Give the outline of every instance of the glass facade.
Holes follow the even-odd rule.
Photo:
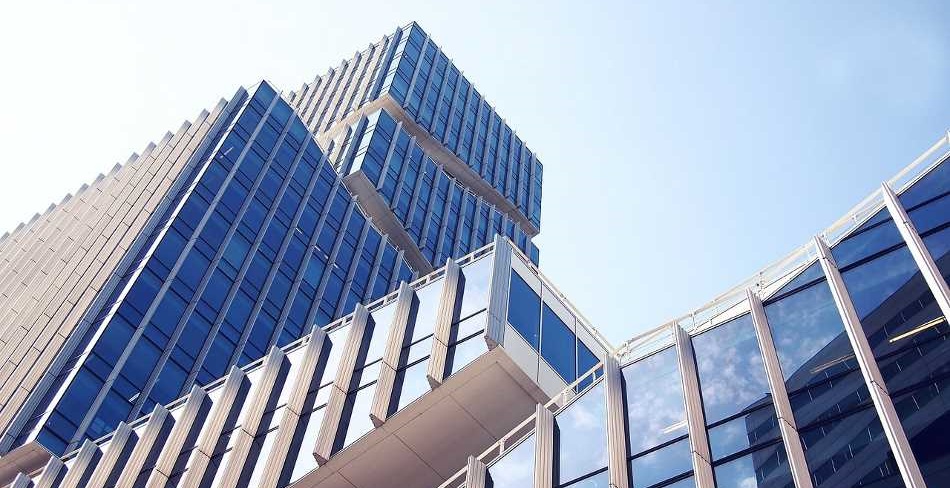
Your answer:
[[[386,110],[380,110],[369,115],[366,120],[350,127],[352,135],[345,138],[337,153],[341,158],[333,163],[342,174],[362,173],[373,186],[405,231],[422,252],[427,261],[434,264],[444,263],[447,258],[457,258],[491,242],[496,234],[505,235],[537,264],[538,251],[520,225],[484,197],[469,189],[448,173],[437,159],[426,153],[406,129],[398,126],[396,121]]]
[[[411,279],[413,272],[398,253],[361,213],[301,121],[268,84],[262,83],[242,100],[201,165],[196,165],[189,179],[124,276],[100,311],[74,354],[47,395],[19,431],[15,445],[34,438],[53,452],[62,452],[86,438],[96,438],[159,404],[166,404],[189,390],[192,384],[204,384],[263,355],[272,345],[283,346],[300,337],[313,324],[325,324],[352,311],[357,303],[373,300],[393,290],[399,281]]]

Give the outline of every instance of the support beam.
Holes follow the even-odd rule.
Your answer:
[[[156,405],[150,415],[142,434],[125,464],[116,482],[116,488],[133,488],[141,471],[149,459],[153,459],[157,457],[163,446],[163,442],[168,436],[172,428],[174,421],[167,409],[161,405]]]
[[[33,483],[29,476],[22,473],[18,473],[16,477],[10,486],[10,488],[33,488]]]
[[[197,434],[207,414],[211,403],[206,392],[196,385],[192,389],[180,415],[167,439],[162,439],[161,452],[156,463],[150,474],[146,484],[146,488],[158,488],[166,485],[171,475],[177,460],[187,440]]]
[[[236,442],[223,469],[222,476],[216,486],[222,488],[233,488],[241,484],[246,484],[250,473],[249,467],[253,467],[257,463],[257,459],[249,459],[255,438],[261,433],[264,413],[276,403],[276,397],[281,390],[280,386],[287,374],[289,363],[285,354],[280,348],[274,346],[264,361],[262,375],[257,381],[247,400],[249,403],[243,411],[240,422],[240,427],[232,433],[232,438],[236,437]],[[268,430],[266,424],[262,430]]]
[[[607,425],[607,448],[609,483],[610,488],[629,488],[629,478],[627,456],[628,437],[626,431],[626,410],[623,397],[623,382],[622,373],[617,358],[610,353],[603,362],[606,401]]]
[[[445,265],[445,273],[436,320],[432,342],[432,348],[428,365],[427,379],[432,389],[441,385],[444,380],[448,347],[450,340],[452,325],[457,318],[459,311],[458,299],[461,294],[459,288],[461,284],[460,277],[461,273],[460,267],[453,259],[448,258]]]
[[[52,456],[45,466],[40,476],[35,484],[35,488],[53,488],[59,486],[65,474],[66,470],[64,465],[58,457]]]
[[[124,422],[120,422],[99,462],[89,480],[88,486],[92,488],[103,488],[114,485],[122,468],[125,464],[135,445],[137,438],[130,426]]]
[[[933,295],[944,317],[950,317],[950,289],[926,246],[897,196],[885,182],[882,189],[885,204],[890,214]]]
[[[750,306],[753,325],[758,341],[775,410],[787,456],[793,480],[797,488],[814,488],[806,462],[804,451],[794,418],[780,363],[762,302],[758,295],[749,288],[747,295]]]
[[[534,488],[553,488],[553,479],[555,444],[555,422],[553,413],[542,404],[537,404],[535,415],[535,438],[534,475]]]
[[[415,291],[407,282],[401,282],[396,300],[395,309],[381,363],[379,376],[370,414],[370,418],[375,427],[380,427],[388,417],[398,368],[402,351],[415,297]]]
[[[507,310],[510,281],[512,252],[509,241],[505,238],[496,234],[494,242],[493,267],[490,282],[489,302],[486,325],[485,339],[489,349],[493,349],[499,345],[503,344],[507,320]]]
[[[318,327],[314,327],[312,331],[301,360],[295,382],[287,387],[292,388],[291,393],[278,424],[276,438],[265,463],[266,463],[258,487],[270,487],[277,486],[298,426],[301,413],[305,405],[306,397],[309,391],[320,384],[325,366],[321,359],[326,333]]]
[[[248,380],[243,370],[234,366],[229,373],[222,387],[221,394],[211,407],[210,414],[203,422],[198,440],[187,461],[187,469],[181,483],[182,488],[195,488],[210,482],[215,473],[207,471],[216,452],[222,435],[227,427],[228,422],[241,408],[247,387]]]
[[[487,473],[487,469],[486,465],[473,456],[468,456],[464,488],[486,488]]]
[[[313,451],[314,456],[321,465],[328,462],[333,450],[345,406],[346,397],[363,344],[369,313],[363,305],[357,304],[350,323],[348,336],[339,363],[337,374],[331,389],[324,416]]]
[[[86,439],[79,450],[75,460],[66,473],[60,488],[81,488],[86,487],[95,466],[101,457],[102,453],[98,446],[90,440]]]
[[[926,485],[894,406],[854,307],[839,270],[827,245],[820,237],[816,236],[814,240],[818,253],[819,260],[828,282],[833,297],[859,366],[903,481],[907,488],[925,488]]]
[[[682,378],[690,447],[694,471],[694,477],[697,488],[715,488],[706,428],[705,415],[703,410],[692,345],[688,333],[675,323],[672,325],[681,378]]]

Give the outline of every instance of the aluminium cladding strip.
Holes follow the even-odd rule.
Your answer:
[[[886,386],[843,279],[828,246],[820,236],[816,236],[814,240],[818,253],[818,258],[828,282],[829,287],[863,377],[904,483],[907,488],[926,488],[925,482]]]
[[[464,488],[487,488],[487,468],[485,464],[473,456],[469,456],[467,462]]]
[[[452,324],[457,320],[459,303],[458,299],[461,295],[460,287],[462,283],[460,279],[461,273],[460,267],[455,260],[449,258],[444,266],[445,272],[432,340],[432,345],[426,378],[433,389],[441,385],[445,378],[446,365],[448,350],[448,346],[451,341]]]
[[[164,446],[164,442],[168,437],[174,424],[174,419],[166,408],[161,405],[156,405],[149,417],[142,433],[118,477],[114,488],[132,488],[143,469],[150,460],[157,459]]]
[[[802,443],[798,432],[779,359],[774,344],[770,328],[761,299],[751,290],[747,290],[747,297],[750,306],[752,322],[758,342],[774,407],[782,438],[786,451],[792,477],[797,488],[814,488],[807,464]]]
[[[416,295],[415,291],[408,283],[403,282],[400,286],[395,302],[395,309],[384,350],[370,414],[370,418],[375,427],[379,427],[388,419],[397,372],[400,366],[400,359],[407,329]]]
[[[711,463],[711,457],[707,435],[705,416],[701,397],[694,353],[688,332],[676,323],[672,324],[675,348],[677,353],[679,369],[684,391],[686,415],[695,483],[698,488],[714,488],[715,484]]]
[[[41,399],[64,364],[109,295],[144,242],[139,236],[148,236],[171,202],[167,195],[174,195],[183,183],[178,175],[191,170],[211,143],[212,138],[229,118],[244,90],[240,89],[230,102],[221,101],[211,113],[203,112],[199,120],[189,126],[186,132],[189,138],[186,146],[175,149],[173,155],[151,161],[156,167],[143,170],[142,174],[162,175],[160,169],[167,170],[155,190],[148,195],[151,212],[145,210],[146,206],[139,206],[138,213],[134,214],[135,204],[122,204],[129,209],[122,222],[132,221],[117,247],[125,253],[112,252],[101,240],[105,237],[102,231],[89,235],[84,239],[93,239],[75,252],[94,250],[110,254],[106,262],[120,261],[112,267],[101,264],[103,257],[94,262],[94,257],[82,258],[75,266],[86,266],[86,272],[76,271],[76,267],[60,266],[56,282],[65,284],[56,288],[60,293],[44,291],[47,302],[68,305],[57,310],[44,312],[58,323],[68,324],[77,323],[70,331],[59,330],[52,336],[33,327],[27,338],[33,337],[47,345],[64,343],[62,355],[57,347],[45,347],[43,353],[33,365],[19,364],[17,378],[4,378],[4,385],[0,394],[10,399],[9,388],[15,387],[19,389],[14,396],[30,394],[25,409],[8,401],[0,414],[0,424],[5,425],[13,419],[10,430],[16,431],[31,416],[32,406]],[[80,278],[84,276],[102,284],[89,288],[75,301],[64,300],[61,296],[75,295],[73,290],[81,286]],[[0,442],[1,451],[7,450],[14,439],[9,435]],[[145,194],[130,190],[125,195],[125,202],[131,201],[132,195]],[[109,227],[110,220],[104,216],[96,226]],[[137,162],[147,160],[140,157],[135,163],[130,163],[130,171],[135,170]],[[173,174],[173,169],[180,166],[181,170]],[[97,269],[89,271],[94,264]],[[112,236],[121,235],[113,231]]]
[[[607,447],[609,484],[611,488],[629,488],[629,476],[627,458],[627,434],[625,409],[623,391],[623,378],[619,363],[616,357],[608,354],[603,363],[603,371],[605,387],[605,401],[607,429]]]
[[[536,442],[535,446],[533,470],[534,488],[553,488],[553,473],[555,462],[555,421],[553,413],[543,404],[537,404],[534,418],[535,422],[534,427]]]

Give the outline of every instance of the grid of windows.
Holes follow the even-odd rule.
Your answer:
[[[362,215],[300,120],[270,86],[263,82],[243,103],[230,126],[219,135],[220,143],[176,198],[177,203],[158,226],[90,328],[84,343],[59,375],[60,379],[20,432],[16,445],[34,437],[51,450],[61,452],[85,438],[96,438],[112,430],[119,423],[175,399],[196,383],[203,384],[223,375],[233,365],[243,365],[263,355],[273,345],[285,345],[308,331],[312,323],[325,324],[353,310],[356,303],[372,300],[394,289],[399,280],[411,279],[413,271]]]
[[[496,232],[505,235],[537,264],[538,252],[528,234],[505,213],[494,206],[482,196],[473,193],[446,172],[438,162],[423,151],[404,128],[399,128],[394,118],[385,110],[379,110],[368,116],[365,121],[353,124],[339,149],[340,154],[349,155],[336,163],[339,171],[345,174],[361,172],[373,186],[430,264],[440,266],[448,257],[457,258],[491,242]],[[357,148],[348,152],[350,146]]]

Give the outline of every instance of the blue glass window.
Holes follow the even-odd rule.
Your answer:
[[[692,461],[689,443],[689,439],[684,439],[634,458],[630,462],[630,471],[633,488],[648,488],[662,482],[685,474],[692,471]]]
[[[540,349],[540,329],[541,299],[517,272],[511,271],[508,311],[508,321],[536,351]]]
[[[572,331],[547,304],[543,305],[542,326],[541,355],[554,369],[566,383],[572,383],[576,378],[576,337]]]

